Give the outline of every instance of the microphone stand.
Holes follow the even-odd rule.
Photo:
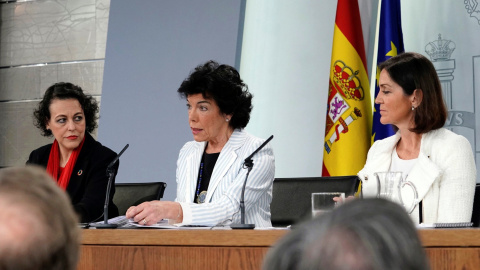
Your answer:
[[[114,165],[116,164],[119,158],[123,153],[129,146],[129,144],[127,144],[117,156],[107,167],[107,168],[106,172],[109,179],[108,180],[107,189],[105,198],[104,209],[104,223],[96,224],[92,224],[89,226],[94,227],[95,227],[99,229],[110,229],[117,228],[119,224],[109,224],[108,221],[108,215],[109,199],[111,187],[115,173]]]
[[[233,229],[253,229],[255,228],[255,224],[245,224],[245,210],[244,195],[247,181],[249,174],[252,169],[254,164],[252,158],[256,153],[260,150],[272,139],[273,139],[273,135],[271,135],[262,145],[249,156],[245,159],[243,166],[244,170],[246,167],[247,171],[244,183],[242,189],[240,202],[241,224],[232,224],[229,226]]]
[[[253,229],[255,228],[255,224],[245,224],[245,212],[244,195],[247,181],[249,174],[252,169],[254,164],[252,159],[251,158],[247,158],[244,163],[243,168],[247,168],[247,172],[244,183],[242,189],[240,204],[241,218],[241,224],[234,224],[229,226],[233,229]]]

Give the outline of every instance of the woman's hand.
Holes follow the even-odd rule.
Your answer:
[[[180,204],[176,202],[166,201],[151,201],[149,202],[145,202],[137,206],[133,206],[128,209],[126,213],[126,218],[130,219],[131,218],[136,222],[142,225],[152,225],[163,219],[175,220],[177,224],[183,221],[183,211]]]

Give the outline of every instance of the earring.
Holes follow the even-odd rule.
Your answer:
[[[228,118],[225,119],[227,123],[228,122],[231,120]]]
[[[415,110],[415,106],[414,108],[413,104],[411,110],[414,111]]]

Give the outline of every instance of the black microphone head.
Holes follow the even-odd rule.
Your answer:
[[[108,173],[109,169],[111,169],[119,159],[120,157],[123,153],[129,146],[129,144],[126,144],[126,145],[114,159],[107,167],[107,171]]]

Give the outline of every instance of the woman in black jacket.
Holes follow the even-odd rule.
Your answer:
[[[54,139],[53,143],[41,147],[31,152],[27,164],[35,164],[45,167],[48,173],[56,180],[58,185],[69,194],[74,210],[79,214],[81,222],[90,222],[97,221],[102,217],[108,180],[106,171],[109,163],[116,157],[116,153],[95,140],[90,134],[97,126],[96,122],[99,108],[95,99],[84,94],[81,88],[70,83],[61,82],[53,85],[47,89],[41,102],[34,112],[35,124],[41,131],[43,136],[49,137],[53,135]],[[113,203],[112,199],[115,192],[113,182],[110,193],[109,212],[109,218],[118,216],[118,209]],[[116,175],[119,163],[117,162],[114,168],[114,175]]]

